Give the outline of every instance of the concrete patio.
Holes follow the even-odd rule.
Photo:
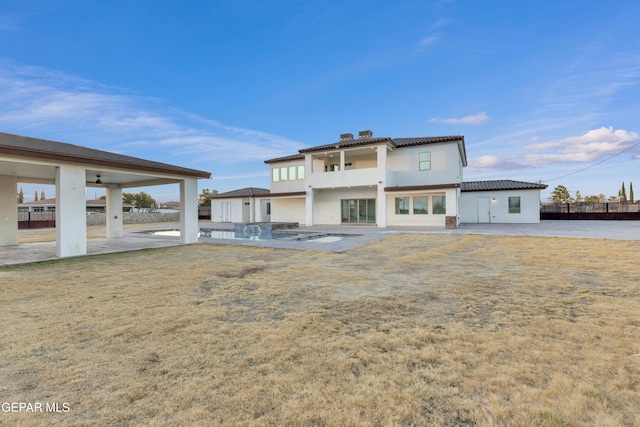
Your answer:
[[[458,229],[451,229],[416,227],[400,227],[380,228],[369,226],[323,226],[301,227],[297,230],[301,233],[323,233],[353,235],[346,239],[332,242],[287,240],[236,240],[200,237],[199,243],[255,246],[285,249],[319,250],[341,252],[400,233],[471,234],[517,236],[535,236],[585,238],[600,238],[622,240],[640,240],[640,222],[630,221],[543,221],[539,224],[462,224]],[[87,255],[94,255],[182,245],[179,237],[151,235],[142,231],[125,231],[123,238],[97,238],[87,239]],[[58,259],[56,255],[56,241],[24,243],[19,245],[0,247],[0,266],[45,261]],[[204,228],[233,230],[233,224],[214,224],[208,221],[201,221],[200,226]],[[152,228],[156,230],[170,230],[179,229],[179,223],[156,223]]]

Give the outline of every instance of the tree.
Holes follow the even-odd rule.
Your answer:
[[[38,201],[38,194],[37,190],[35,190],[34,199],[34,201]]]
[[[17,202],[20,203],[24,203],[24,194],[22,188],[20,188],[20,190],[17,196]]]
[[[133,204],[137,209],[148,209],[155,205],[156,201],[148,194],[145,192],[141,192],[136,194],[128,193],[123,193],[123,203]]]
[[[45,190],[41,191],[40,196],[40,200],[45,200],[46,198],[45,191],[43,191]]]
[[[630,182],[629,195],[629,199],[630,203],[634,204],[634,196],[632,182]]]
[[[599,196],[595,195],[589,195],[591,196],[586,196],[584,199],[585,202],[595,203],[596,202],[600,202],[601,200],[601,198]]]
[[[624,182],[622,182],[622,186],[620,190],[619,191],[619,198],[621,202],[626,203],[627,201],[627,196],[625,187]]]
[[[562,185],[558,185],[551,194],[550,200],[555,204],[563,204],[570,203],[574,200],[571,197],[569,192],[566,187]]]
[[[211,206],[211,201],[208,197],[219,193],[217,192],[219,191],[215,190],[203,189],[199,197],[198,205],[201,206]]]
[[[583,202],[584,200],[579,190],[577,190],[575,196],[575,202],[578,203]]]

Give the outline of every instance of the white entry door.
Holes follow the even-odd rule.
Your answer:
[[[222,202],[222,207],[221,205],[222,211],[222,216],[221,221],[224,222],[230,222],[231,214],[231,209],[230,202]]]
[[[491,216],[490,208],[491,206],[489,197],[478,197],[478,203],[477,207],[478,211],[478,223],[489,223]]]

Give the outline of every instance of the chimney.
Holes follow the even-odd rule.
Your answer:
[[[349,133],[343,133],[345,134],[340,134],[340,141],[354,140],[353,139],[353,134]]]
[[[370,138],[372,138],[372,131],[370,130],[359,131],[359,139]]]

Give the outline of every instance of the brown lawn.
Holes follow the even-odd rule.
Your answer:
[[[0,425],[433,425],[640,426],[640,242],[586,239],[404,234],[340,254],[204,244],[72,259],[0,269],[0,394],[2,402],[42,403],[43,412],[0,412]],[[46,413],[45,403],[67,404],[68,412]]]

